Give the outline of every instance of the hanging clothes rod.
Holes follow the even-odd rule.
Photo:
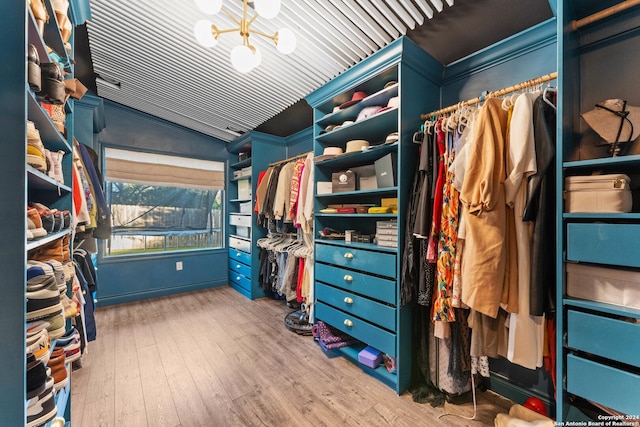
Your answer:
[[[270,163],[269,166],[273,166],[285,163],[304,157],[306,157],[312,151],[307,151],[309,152],[302,153],[295,156],[278,161]]]
[[[452,112],[459,108],[462,105],[473,105],[479,103],[488,98],[493,97],[498,97],[504,95],[533,86],[556,79],[558,74],[554,72],[539,77],[516,84],[500,90],[488,93],[487,95],[475,98],[441,109],[435,111],[428,114],[421,114],[420,118],[424,121],[435,116]]]
[[[640,4],[640,0],[626,0],[621,3],[615,5],[581,19],[571,21],[571,29],[574,31],[592,23],[596,22],[605,18],[621,12],[628,9],[632,7]]]

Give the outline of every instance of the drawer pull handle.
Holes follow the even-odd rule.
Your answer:
[[[353,326],[353,322],[351,320],[347,319],[345,319],[344,324],[344,325],[348,327],[352,327]]]
[[[351,282],[353,281],[353,277],[350,275],[346,275],[345,274],[344,279],[347,282]]]
[[[239,263],[236,267],[237,268],[239,269],[241,267]]]
[[[344,300],[345,303],[350,305],[353,304],[353,299],[349,297],[345,297]]]
[[[347,252],[344,254],[344,258],[350,260],[354,258],[354,254],[349,252]]]
[[[237,280],[239,281],[241,278],[240,276],[237,276],[236,279]]]
[[[238,252],[237,254],[236,252],[236,256],[239,257],[242,255]]]

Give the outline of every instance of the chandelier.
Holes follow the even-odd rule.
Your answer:
[[[195,0],[196,6],[204,13],[208,15],[215,15],[221,11],[236,23],[237,27],[226,29],[220,29],[209,20],[201,20],[196,23],[194,29],[194,35],[199,44],[205,47],[213,47],[217,44],[220,34],[234,32],[239,32],[242,39],[242,44],[234,47],[231,51],[230,58],[233,66],[238,72],[247,73],[260,64],[262,56],[259,50],[250,43],[249,35],[254,34],[272,40],[279,51],[284,54],[288,54],[295,50],[296,44],[295,34],[289,28],[282,28],[272,35],[251,29],[252,24],[258,16],[268,19],[276,17],[280,10],[280,0],[252,0],[255,11],[252,17],[248,20],[248,6],[249,0],[243,0],[243,13],[240,21],[222,6],[223,0]]]

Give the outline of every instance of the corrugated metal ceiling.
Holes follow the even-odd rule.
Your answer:
[[[238,73],[230,64],[229,55],[232,48],[241,42],[240,34],[222,34],[215,48],[204,48],[197,44],[193,35],[194,22],[207,17],[191,1],[159,0],[153,1],[91,0],[92,19],[87,25],[94,72],[104,80],[117,83],[119,87],[97,81],[98,95],[102,97],[218,138],[225,141],[233,140],[238,134],[252,129],[274,116],[335,76],[409,31],[423,24],[446,8],[453,6],[454,0],[283,0],[280,15],[270,20],[259,18],[252,24],[252,29],[271,34],[283,27],[291,28],[297,35],[297,49],[290,55],[282,55],[269,40],[253,35],[250,40],[262,53],[262,64],[247,74]],[[224,0],[224,7],[237,17],[241,18],[243,2],[239,0]],[[233,21],[221,13],[209,19],[221,29],[235,27]]]

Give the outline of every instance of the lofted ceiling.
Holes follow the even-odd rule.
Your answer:
[[[406,34],[445,65],[449,63],[553,16],[547,0],[408,0],[283,0],[280,14],[271,21],[258,17],[251,28],[271,35],[283,26],[292,29],[297,37],[297,49],[290,55],[282,55],[269,40],[252,34],[250,40],[262,53],[262,64],[246,74],[239,73],[230,65],[229,52],[242,41],[238,33],[221,34],[217,47],[205,48],[197,44],[193,35],[193,26],[198,20],[207,18],[221,29],[235,27],[233,21],[222,13],[208,18],[190,0],[127,1],[123,0],[90,0],[92,18],[76,37],[88,37],[88,51],[78,59],[79,73],[98,78],[88,83],[104,98],[226,141],[232,140],[242,133],[254,129],[285,137],[311,124],[311,111],[303,97],[359,61]],[[224,7],[236,17],[242,16],[242,0],[223,0]]]

